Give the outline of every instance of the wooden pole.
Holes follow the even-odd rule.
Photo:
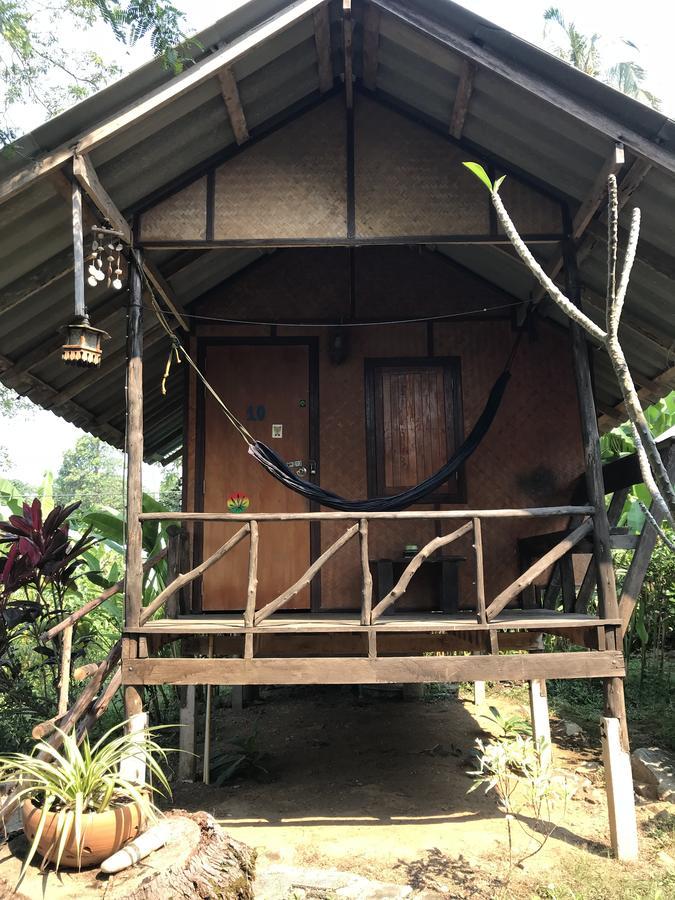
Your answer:
[[[74,181],[72,187],[72,214],[74,277],[74,302],[76,318],[82,318],[86,315],[85,296],[84,261],[83,218],[82,193],[78,183]]]
[[[473,523],[473,541],[476,571],[477,621],[482,624],[487,624],[484,572],[483,550],[482,537],[482,528],[480,519],[474,516]]]
[[[143,577],[143,565],[142,526],[139,518],[142,513],[143,416],[143,320],[141,266],[140,254],[136,252],[129,263],[129,277],[130,281],[127,336],[127,415],[126,432],[127,466],[126,527],[127,533],[125,592],[125,624],[127,628],[137,628],[140,624],[142,605]],[[130,684],[125,686],[125,713],[127,720],[143,711],[142,687]],[[131,659],[138,657],[138,640],[132,637],[124,642],[125,655]]]
[[[57,712],[57,716],[64,716],[68,709],[72,650],[73,628],[71,625],[64,630],[61,640],[61,659],[60,670],[59,693]]]
[[[361,558],[362,580],[361,613],[361,625],[371,625],[372,601],[373,581],[369,563],[369,528],[367,519],[361,519],[359,523],[360,553]]]
[[[178,759],[178,777],[180,781],[187,781],[191,782],[195,780],[195,766],[196,760],[195,753],[196,685],[189,685],[184,688],[184,694],[181,694],[179,717],[180,728],[179,733],[179,745],[181,752]]]
[[[212,684],[207,684],[205,689],[206,693],[205,713],[204,736],[203,778],[203,783],[208,785],[210,781],[211,734],[211,716],[212,694]],[[208,658],[213,658],[214,639],[212,634],[208,639]]]
[[[167,583],[172,583],[179,577],[180,573],[181,549],[181,527],[176,525],[170,525],[167,530]],[[169,618],[177,618],[180,609],[178,591],[166,600],[166,616]]]
[[[605,497],[597,420],[588,351],[583,331],[576,323],[570,322],[572,341],[573,360],[579,407],[584,455],[587,492],[589,501],[595,508],[593,536],[594,542],[594,560],[598,576],[598,596],[601,615],[606,618],[618,618],[618,604],[615,579],[610,546],[610,529],[605,504]],[[568,297],[580,307],[581,299],[575,252],[572,242],[568,239],[564,244],[565,266]]]

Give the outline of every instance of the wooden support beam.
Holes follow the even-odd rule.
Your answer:
[[[675,365],[653,378],[644,377],[631,366],[631,374],[636,384],[644,386],[638,387],[638,397],[644,409],[654,402],[654,396],[663,397],[675,388]],[[601,430],[605,431],[612,427],[617,419],[622,423],[627,421],[624,403],[620,401],[615,407],[601,416],[598,423]]]
[[[259,522],[272,521],[353,521],[357,519],[394,521],[395,520],[436,520],[471,519],[477,517],[482,520],[507,519],[554,518],[575,515],[592,515],[595,511],[595,507],[588,505],[563,505],[554,507],[448,510],[424,510],[414,511],[354,513],[333,511],[329,512],[277,513],[251,513],[235,514],[223,512],[210,513],[192,512],[172,512],[144,513],[141,517],[141,521],[160,521],[165,520],[205,522],[221,521],[244,522],[255,520]]]
[[[521,90],[565,113],[573,119],[614,141],[621,142],[636,156],[643,157],[671,175],[675,173],[675,154],[669,147],[658,144],[658,137],[649,138],[627,126],[625,122],[614,117],[599,105],[586,102],[571,92],[558,87],[546,77],[492,49],[489,45],[458,33],[452,27],[432,18],[401,0],[369,0],[380,9],[446,48],[488,69],[493,74],[516,86]]]
[[[473,531],[473,543],[475,564],[476,588],[476,597],[477,621],[482,624],[487,624],[484,564],[482,536],[482,527],[480,518],[474,517],[472,521]]]
[[[257,522],[254,521],[250,523],[250,538],[247,595],[246,605],[244,615],[244,621],[247,626],[252,626],[254,623],[256,604],[258,580],[259,531]]]
[[[460,77],[456,92],[450,120],[449,132],[452,137],[458,140],[462,137],[464,126],[468,112],[477,69],[476,63],[464,57],[461,63]]]
[[[611,847],[616,858],[622,861],[632,861],[638,858],[638,838],[630,754],[621,745],[621,729],[619,720],[615,718],[603,717],[601,721],[601,740],[609,818]]]
[[[127,453],[126,532],[124,615],[126,627],[138,627],[141,623],[141,614],[143,599],[143,542],[142,525],[139,518],[142,512],[143,420],[143,316],[141,272],[135,258],[129,264],[129,287],[127,389],[126,397],[127,417],[126,445]],[[130,684],[125,687],[125,717],[129,720],[143,711],[143,689],[136,685]],[[138,638],[123,638],[123,664],[139,655]]]
[[[600,613],[604,618],[615,618],[618,614],[618,604],[610,541],[610,532],[605,503],[605,495],[596,411],[587,345],[580,326],[570,322],[574,368],[585,461],[585,472],[587,495],[597,510],[594,520],[594,559],[598,577],[597,582]],[[568,241],[565,245],[565,266],[568,295],[572,302],[580,306],[580,293],[575,253],[572,243]]]
[[[149,93],[143,100],[137,100],[96,127],[81,134],[64,145],[39,157],[17,171],[0,183],[0,204],[23,191],[38,179],[43,178],[60,168],[72,158],[74,151],[81,153],[89,152],[124,131],[211,78],[225,65],[231,65],[275,36],[288,29],[326,2],[326,0],[296,0],[268,19],[240,36],[214,53],[207,56]]]
[[[246,120],[239,93],[237,82],[232,67],[224,66],[218,73],[218,79],[220,84],[221,92],[236,141],[239,146],[246,143],[250,137]]]
[[[608,652],[588,651],[575,653],[546,653],[497,656],[492,655],[445,657],[430,656],[412,657],[352,657],[331,659],[319,658],[257,658],[252,659],[154,658],[128,660],[123,667],[124,683],[155,684],[276,684],[280,685],[454,682],[483,680],[504,681],[526,681],[535,678],[546,679],[559,678],[564,679],[615,676],[625,673],[623,654],[618,651]]]
[[[189,685],[184,689],[185,693],[181,698],[179,713],[179,744],[180,752],[178,756],[178,781],[191,782],[195,780],[196,758],[195,752],[196,746],[196,686]]]
[[[73,282],[75,315],[81,322],[86,314],[85,297],[83,216],[82,193],[78,184],[73,183],[71,199],[73,247]]]
[[[330,17],[330,11],[328,6],[324,5],[313,11],[314,34],[317,56],[319,91],[323,94],[332,89],[334,80],[333,71],[331,38]]]
[[[101,183],[99,178],[88,156],[75,151],[73,158],[73,173],[76,179],[99,211],[110,223],[113,229],[120,232],[123,240],[128,245],[132,245],[132,232],[128,223]]]
[[[344,74],[345,96],[346,106],[349,111],[353,108],[353,27],[351,0],[342,0],[343,4],[343,40],[344,62]]]
[[[182,327],[185,331],[189,332],[190,328],[182,314],[182,305],[176,296],[174,291],[162,275],[158,268],[148,260],[144,260],[144,270],[148,280],[172,313],[176,323]],[[169,324],[171,324],[170,320],[172,316],[169,316]]]
[[[527,587],[535,581],[539,576],[571,550],[588,534],[593,530],[593,522],[589,520],[584,523],[574,530],[547,553],[532,565],[515,581],[505,589],[492,601],[487,610],[487,620],[491,621],[513,600]]]
[[[380,32],[380,11],[370,4],[366,4],[363,10],[362,78],[364,86],[369,90],[376,91]]]

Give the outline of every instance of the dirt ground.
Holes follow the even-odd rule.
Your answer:
[[[239,714],[216,703],[215,750],[224,747],[231,738],[253,735],[267,773],[236,779],[222,787],[193,784],[176,785],[173,805],[212,813],[231,835],[258,849],[258,867],[282,865],[335,868],[410,886],[426,895],[450,898],[483,897],[603,898],[608,897],[675,899],[675,871],[671,865],[674,828],[665,804],[650,803],[639,806],[642,858],[638,865],[626,866],[609,859],[608,823],[601,767],[595,766],[600,752],[585,735],[566,739],[561,725],[553,721],[555,765],[579,783],[587,776],[574,773],[585,766],[592,782],[572,799],[544,849],[509,874],[506,825],[493,796],[481,790],[470,793],[471,748],[489,726],[467,698],[439,694],[428,700],[404,700],[399,695],[337,687],[293,689],[265,689],[260,700]],[[526,695],[501,691],[488,697],[503,713],[526,712]],[[514,856],[521,857],[536,845],[516,828]]]

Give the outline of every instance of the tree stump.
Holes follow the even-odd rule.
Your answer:
[[[212,817],[204,812],[190,813],[176,809],[166,815],[170,835],[168,843],[135,865],[115,875],[106,876],[97,868],[79,872],[64,870],[56,874],[51,866],[45,874],[39,871],[39,859],[34,860],[16,893],[14,889],[27,848],[27,843],[22,833],[12,836],[6,846],[0,848],[0,900],[69,900],[95,898],[110,900],[186,900],[216,898],[220,900],[253,900],[255,851],[229,837]]]

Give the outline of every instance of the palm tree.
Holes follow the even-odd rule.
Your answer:
[[[580,31],[573,21],[567,21],[559,7],[549,7],[544,13],[544,37],[550,39],[550,26],[556,26],[555,30],[564,37],[563,44],[553,44],[552,49],[560,58],[589,75],[598,78],[627,95],[647,103],[658,110],[661,100],[642,86],[646,77],[646,71],[642,66],[633,60],[620,61],[603,70],[601,57],[598,45],[601,35],[597,33],[587,35]],[[624,45],[634,51],[638,50],[637,46],[629,40],[623,39]]]

